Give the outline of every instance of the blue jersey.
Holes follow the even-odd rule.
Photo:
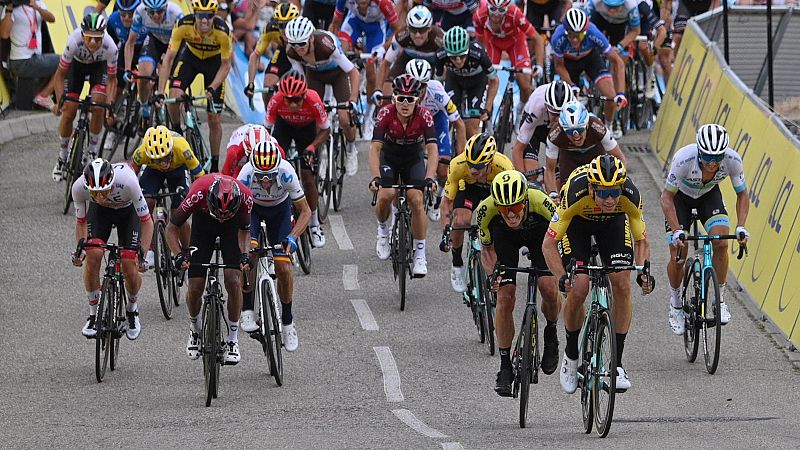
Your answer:
[[[122,48],[127,41],[130,29],[125,27],[121,19],[119,11],[115,11],[109,16],[108,25],[109,32],[115,39],[119,47]],[[141,46],[146,38],[146,32],[138,35],[137,36],[136,46]]]
[[[638,9],[639,0],[625,0],[625,3],[620,7],[612,9],[607,6],[602,0],[588,0],[585,7],[586,14],[591,18],[593,13],[596,12],[606,20],[609,24],[622,24],[627,23],[628,27],[633,28],[640,27],[641,18]]]
[[[159,41],[165,45],[169,43],[173,27],[185,15],[177,4],[169,2],[167,5],[166,12],[161,23],[157,24],[149,17],[143,4],[136,8],[133,19],[132,31],[136,33],[140,36],[150,34],[154,36]]]
[[[552,36],[551,41],[554,55],[559,58],[563,58],[575,60],[582,58],[590,54],[595,47],[601,54],[606,56],[611,53],[612,48],[606,36],[591,22],[585,36],[580,45],[580,48],[576,49],[570,43],[564,25],[559,25]]]

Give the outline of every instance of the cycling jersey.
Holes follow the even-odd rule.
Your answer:
[[[207,198],[209,189],[214,182],[218,179],[227,178],[239,184],[242,197],[239,209],[234,217],[223,222],[238,221],[240,229],[248,230],[250,225],[250,216],[254,201],[251,191],[239,181],[231,177],[216,173],[204,175],[198,179],[191,185],[190,189],[185,198],[175,212],[171,215],[170,222],[175,225],[180,226],[184,224],[194,213],[199,212],[206,216],[210,216],[207,204]]]
[[[622,6],[612,9],[607,6],[603,0],[588,0],[585,6],[586,14],[591,18],[594,12],[611,24],[622,24],[626,23],[631,28],[635,28],[640,26],[640,17],[638,9],[638,0],[626,0]]]
[[[106,62],[106,70],[109,75],[116,74],[118,55],[118,49],[116,44],[108,33],[104,33],[103,41],[96,51],[92,52],[87,48],[83,39],[82,30],[78,28],[70,34],[65,48],[61,56],[59,66],[63,69],[68,69],[73,61],[88,65],[101,62]]]
[[[259,55],[265,54],[269,45],[272,43],[276,43],[280,46],[284,46],[283,40],[280,33],[280,29],[277,22],[273,17],[265,26],[255,49]]]
[[[196,19],[194,13],[184,17],[178,21],[173,30],[169,43],[169,48],[177,51],[184,41],[189,51],[201,60],[205,60],[217,55],[220,55],[222,59],[230,59],[232,51],[232,39],[230,30],[224,20],[215,15],[211,30],[207,35],[201,36],[195,27]],[[206,84],[211,82],[207,79]]]
[[[479,1],[473,0],[423,0],[422,4],[430,9],[431,11],[438,10],[444,11],[452,15],[455,15],[463,13],[467,11],[473,11],[478,8]]]
[[[461,118],[456,107],[441,82],[434,80],[430,80],[427,84],[425,95],[420,104],[430,110],[433,115],[444,113],[450,123],[455,122]]]
[[[138,166],[146,166],[152,169],[164,172],[170,172],[184,168],[189,171],[193,179],[195,179],[203,175],[204,171],[187,140],[175,132],[171,132],[173,137],[172,157],[170,165],[167,170],[162,170],[160,165],[153,163],[151,158],[146,154],[143,142],[134,152],[132,158],[133,162]]]
[[[261,183],[253,179],[254,171],[251,163],[247,163],[242,169],[237,178],[243,184],[251,190],[256,205],[267,207],[272,207],[278,205],[288,198],[295,202],[304,198],[304,192],[297,174],[291,163],[283,159],[278,166],[278,174],[268,189],[264,188]]]
[[[729,177],[736,193],[743,192],[746,188],[746,184],[741,156],[730,148],[726,149],[724,158],[712,179],[707,182],[703,182],[703,174],[699,162],[698,152],[696,144],[690,144],[677,151],[673,157],[671,168],[666,180],[665,189],[671,192],[679,191],[694,199],[698,198],[707,193],[722,182],[725,178]]]
[[[489,19],[488,6],[484,3],[474,14],[474,21],[476,29],[476,35],[480,40],[488,45],[492,41],[499,42],[523,39],[525,35],[533,35],[536,31],[527,20],[521,10],[514,5],[510,5],[498,30],[494,28]]]
[[[602,120],[591,114],[590,116],[583,144],[579,147],[574,145],[560,126],[555,127],[551,129],[547,138],[546,158],[558,161],[558,168],[563,180],[578,167],[588,163],[593,159],[617,148],[617,142],[605,126]]]
[[[265,125],[269,128],[273,127],[279,118],[288,123],[289,125],[298,127],[307,125],[315,122],[318,129],[326,129],[330,128],[330,121],[324,105],[316,91],[308,89],[299,111],[292,111],[280,92],[275,93],[268,103],[266,114]]]
[[[114,172],[114,181],[110,193],[102,203],[93,198],[85,184],[85,178],[82,174],[72,185],[72,193],[75,209],[75,213],[78,223],[86,223],[87,209],[91,202],[103,207],[117,210],[126,208],[132,205],[136,213],[142,222],[150,221],[150,213],[135,172],[125,163],[112,164]]]
[[[385,106],[379,111],[373,131],[372,142],[378,142],[383,144],[382,151],[388,153],[399,159],[411,159],[416,158],[424,145],[430,143],[436,143],[436,134],[433,117],[429,109],[422,106],[417,106],[407,124],[403,125],[400,120],[394,103]]]
[[[555,218],[556,207],[548,196],[538,189],[528,189],[527,195],[528,207],[528,213],[526,218],[521,227],[521,230],[512,230],[512,233],[517,233],[522,230],[530,229],[549,222]],[[502,220],[493,196],[489,196],[478,205],[477,221],[481,243],[484,246],[488,246],[493,245],[493,238],[490,225],[495,217],[499,216]],[[535,248],[529,250],[533,253],[541,253],[541,251]]]
[[[333,70],[339,68],[346,73],[351,71],[355,67],[351,61],[345,56],[341,49],[341,45],[338,39],[330,32],[323,30],[317,30],[312,34],[313,40],[313,61],[300,56],[296,52],[294,48],[290,47],[287,48],[287,55],[294,69],[302,72],[305,66],[312,72],[321,72]]]
[[[444,194],[449,200],[454,200],[458,191],[465,189],[467,185],[477,184],[486,186],[490,186],[494,178],[501,172],[514,169],[513,163],[508,157],[500,153],[495,153],[490,164],[491,168],[485,182],[479,183],[476,179],[471,176],[469,167],[466,158],[466,152],[462,152],[451,160],[448,169],[448,173],[444,188]]]
[[[581,218],[590,222],[597,222],[612,221],[616,218],[626,215],[630,221],[629,226],[635,240],[638,241],[646,238],[646,227],[643,214],[643,198],[629,176],[622,186],[622,194],[612,213],[604,213],[589,194],[587,171],[590,165],[586,164],[576,169],[568,178],[561,190],[561,201],[552,218],[547,235],[556,240],[560,240],[564,237],[574,218]]]
[[[220,173],[227,175],[237,177],[240,172],[242,167],[249,161],[249,156],[245,154],[245,150],[243,144],[245,138],[251,126],[245,124],[236,129],[232,134],[227,146],[225,161]],[[285,158],[285,151],[278,143],[276,139],[271,134],[268,138],[278,146],[281,156]]]
[[[131,31],[140,36],[144,36],[150,34],[163,44],[168,44],[170,41],[170,37],[180,20],[185,15],[176,3],[167,3],[166,10],[161,23],[157,23],[148,15],[144,4],[139,5],[135,11]]]
[[[338,19],[342,19],[348,14],[355,18],[363,23],[376,23],[386,20],[392,25],[399,19],[395,7],[391,0],[371,0],[364,13],[360,12],[356,0],[337,0],[335,6],[334,17]]]
[[[521,143],[526,144],[530,142],[534,134],[534,130],[538,127],[548,122],[548,117],[547,108],[545,104],[545,96],[550,84],[543,84],[535,89],[530,96],[524,107],[519,132],[517,135],[517,141]]]
[[[587,56],[595,49],[605,56],[608,56],[613,50],[607,37],[599,30],[595,24],[590,23],[585,36],[581,42],[580,47],[576,49],[570,43],[564,25],[559,25],[551,38],[554,57],[576,60]]]
[[[443,32],[441,28],[434,25],[429,29],[427,40],[420,46],[415,45],[408,30],[405,29],[396,35],[391,48],[387,51],[384,59],[389,63],[397,66],[398,73],[393,75],[396,76],[403,73],[405,69],[405,64],[412,59],[423,59],[429,62],[432,66],[436,64],[437,59],[436,54],[442,47]]]
[[[447,68],[447,73],[460,78],[474,77],[482,74],[488,76],[489,80],[495,78],[497,73],[485,49],[477,41],[471,41],[466,60],[461,68],[457,68],[450,59],[448,55],[443,49],[438,51],[436,55],[437,63],[438,67],[437,72],[441,72],[442,67]]]
[[[109,33],[117,43],[120,49],[124,46],[128,39],[128,36],[131,28],[124,26],[119,11],[115,11],[109,16],[107,28]],[[146,34],[138,34],[135,46],[141,46],[145,40]]]

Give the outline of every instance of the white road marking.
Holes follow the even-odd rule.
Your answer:
[[[386,396],[388,402],[402,402],[404,399],[400,386],[400,376],[393,356],[389,347],[373,347],[380,364],[383,375],[384,383],[384,389]]]
[[[392,410],[393,414],[415,431],[427,437],[440,439],[448,437],[448,436],[432,428],[415,417],[413,413],[406,409],[395,409],[397,410]]]
[[[464,450],[464,447],[458,442],[447,442],[445,443],[441,443],[441,446],[443,450]]]
[[[362,299],[351,299],[350,301],[354,308],[361,324],[362,328],[367,331],[377,331],[379,328],[377,323],[366,301]]]
[[[338,245],[341,250],[353,250],[354,248],[345,228],[342,216],[338,215],[331,215],[328,217],[331,230]]]
[[[359,290],[360,288],[358,280],[358,265],[343,265],[343,270],[342,277],[344,289],[345,291]]]

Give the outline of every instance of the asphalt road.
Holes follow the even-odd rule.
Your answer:
[[[80,271],[69,264],[69,252],[74,249],[74,217],[60,215],[61,187],[49,178],[56,151],[54,135],[39,135],[0,148],[0,236],[0,357],[0,434],[3,448],[81,447],[182,448],[226,447],[295,448],[468,448],[595,447],[602,445],[617,448],[795,448],[800,447],[800,378],[783,353],[754,322],[731,291],[727,296],[734,319],[723,332],[721,363],[715,376],[708,375],[702,363],[688,364],[680,340],[667,327],[666,251],[660,230],[663,220],[658,204],[659,186],[644,169],[642,155],[630,154],[630,172],[645,197],[658,289],[647,298],[636,294],[634,319],[624,358],[634,388],[618,396],[612,431],[604,443],[581,432],[580,396],[563,394],[556,375],[545,376],[532,387],[528,429],[517,427],[518,401],[499,397],[492,391],[498,363],[479,342],[467,308],[449,286],[449,258],[438,251],[439,226],[429,228],[429,276],[410,282],[407,309],[401,313],[389,263],[375,257],[375,224],[367,188],[366,145],[361,144],[361,172],[346,180],[344,208],[326,227],[327,247],[313,251],[313,275],[297,274],[294,315],[301,342],[298,352],[285,354],[285,381],[279,388],[267,373],[267,362],[257,343],[243,336],[242,361],[237,367],[222,367],[219,397],[209,409],[204,406],[202,363],[186,359],[187,322],[184,304],[175,310],[175,320],[167,321],[161,316],[153,274],[146,274],[140,307],[143,330],[137,342],[121,341],[120,367],[99,384],[94,380],[94,344],[79,333],[87,312]],[[365,331],[354,306],[366,304],[375,322],[364,316]],[[225,124],[227,137],[236,124]],[[400,385],[393,384],[395,366]],[[558,329],[563,349],[563,326]]]

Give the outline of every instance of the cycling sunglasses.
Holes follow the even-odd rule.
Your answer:
[[[92,198],[101,197],[108,197],[110,194],[112,189],[106,189],[108,190],[96,191],[89,191],[90,194]]]
[[[584,126],[580,128],[564,129],[564,132],[571,138],[576,138],[580,137],[585,133],[586,129]]]
[[[452,60],[458,60],[465,59],[467,56],[467,54],[462,54],[458,55],[448,55],[448,57]]]
[[[473,164],[468,162],[467,164],[469,168],[476,170],[481,170],[485,168],[488,164],[488,163],[477,164]]]
[[[300,103],[304,100],[305,96],[298,96],[294,97],[292,96],[284,96],[286,97],[282,97],[286,100],[287,103],[297,104]]]
[[[411,34],[424,34],[431,28],[421,28],[409,27],[408,29]]]
[[[173,158],[173,154],[170,154],[162,158],[154,159],[153,158],[152,163],[157,164],[167,163],[171,162]]]
[[[587,31],[583,31],[579,32],[567,32],[568,38],[573,39],[583,40],[585,38],[586,32]]]
[[[295,48],[302,48],[308,45],[308,42],[304,42],[298,43],[289,42],[288,45]]]
[[[394,99],[396,103],[400,103],[411,104],[415,103],[417,101],[417,97],[416,96],[406,95],[394,95]]]
[[[166,10],[165,8],[159,9],[152,9],[146,8],[146,14],[147,12],[148,16],[152,16],[160,14],[163,14]]]
[[[508,215],[512,213],[516,216],[520,217],[524,210],[525,206],[525,202],[521,202],[514,205],[497,205],[499,212],[504,215]]]
[[[508,8],[499,8],[491,6],[488,6],[488,10],[490,14],[497,15],[503,15],[507,13]]]
[[[201,13],[195,13],[196,17],[200,20],[211,20],[215,16],[215,12],[203,12]]]
[[[254,173],[254,178],[257,182],[261,182],[265,179],[269,181],[273,181],[277,178],[278,172],[276,171],[269,171],[271,172],[259,173]]]
[[[699,158],[701,162],[706,163],[720,163],[724,160],[725,156],[725,154],[724,153],[719,155],[709,155],[701,153],[699,153]]]
[[[611,197],[618,198],[621,194],[622,190],[621,188],[617,188],[605,189],[595,188],[595,193],[599,198],[603,199],[607,199]]]
[[[85,43],[88,43],[94,41],[94,42],[99,43],[103,41],[104,37],[105,36],[95,36],[83,35],[83,39]]]

